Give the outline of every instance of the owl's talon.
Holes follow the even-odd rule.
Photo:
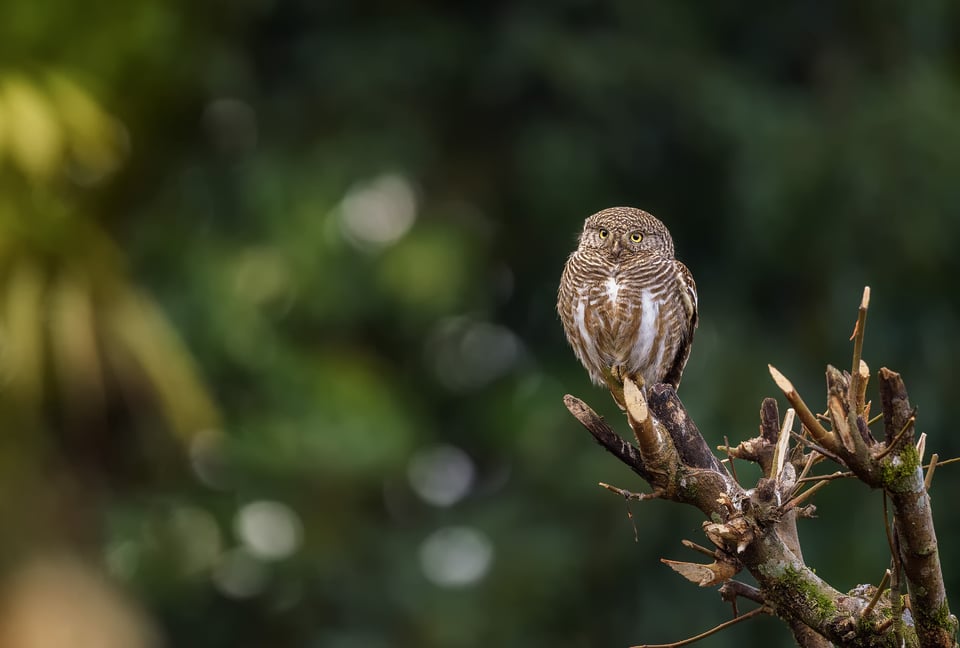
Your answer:
[[[622,369],[622,365],[614,365],[613,367],[605,368],[602,376],[616,403],[621,410],[626,410],[623,388]]]
[[[610,391],[613,398],[615,402],[621,411],[626,411],[626,407],[624,393],[622,387],[611,387]]]
[[[602,367],[602,377],[605,383],[610,384],[622,384],[621,369],[621,365],[614,365],[610,367]]]

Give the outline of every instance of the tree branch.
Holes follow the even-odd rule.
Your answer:
[[[771,366],[769,371],[814,441],[793,432],[793,409],[781,421],[775,399],[765,399],[761,407],[759,435],[726,450],[729,457],[758,462],[764,474],[753,488],[745,490],[714,455],[670,384],[648,385],[646,392],[627,377],[623,384],[622,403],[638,446],[628,443],[582,401],[568,394],[563,400],[569,410],[603,447],[645,479],[660,498],[695,506],[705,514],[704,533],[716,548],[713,565],[670,562],[674,569],[703,586],[726,582],[721,591],[734,605],[737,594],[759,602],[788,623],[798,643],[805,647],[898,645],[953,648],[958,620],[950,614],[941,570],[931,508],[914,436],[915,414],[900,376],[885,368],[878,372],[885,440],[878,442],[869,429],[870,404],[864,398],[870,370],[860,356],[869,294],[866,289],[858,314],[852,375],[828,366],[826,410],[830,415],[814,414],[787,378]],[[855,476],[869,486],[882,489],[892,503],[895,521],[892,548],[895,557],[890,590],[865,585],[845,594],[832,587],[804,563],[796,525],[797,513],[810,517],[813,506],[797,507],[837,476]],[[810,468],[826,456],[850,470],[819,477],[807,477]],[[904,617],[898,590],[900,564],[909,590],[913,620]],[[759,587],[735,587],[730,579],[741,569],[749,570]],[[819,483],[798,495],[798,484],[816,479]]]
[[[918,635],[922,646],[950,646],[957,631],[957,619],[950,614],[942,574],[930,500],[925,484],[919,456],[913,443],[913,411],[900,375],[883,367],[879,373],[881,397],[888,443],[896,445],[897,449],[883,460],[883,485],[892,503],[903,568],[916,619]],[[910,431],[903,440],[896,441],[897,435],[890,435],[890,430],[905,429]]]

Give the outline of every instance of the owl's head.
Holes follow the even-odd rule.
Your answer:
[[[658,255],[672,258],[674,254],[674,247],[671,235],[663,223],[648,212],[633,207],[612,207],[594,214],[586,219],[579,243],[581,249],[588,248],[606,253],[612,258],[618,260],[631,255]]]

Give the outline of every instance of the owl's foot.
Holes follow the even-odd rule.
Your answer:
[[[624,379],[629,376],[642,390],[644,387],[643,377],[639,375],[631,375],[627,373],[622,365],[614,365],[605,370],[603,376],[605,382],[619,408],[626,411],[623,388]]]

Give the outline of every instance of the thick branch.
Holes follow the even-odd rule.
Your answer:
[[[792,626],[799,622],[836,644],[843,645],[849,641],[849,635],[855,628],[858,614],[867,604],[866,600],[844,594],[833,588],[810,569],[782,543],[768,537],[751,544],[742,557],[743,562],[757,580],[768,604]],[[863,645],[868,645],[865,635]],[[819,643],[821,639],[811,638]]]
[[[957,619],[950,614],[943,580],[929,494],[925,487],[919,456],[913,444],[913,413],[901,376],[883,367],[879,372],[881,397],[885,422],[887,444],[897,444],[892,453],[883,458],[884,465],[883,482],[893,506],[903,567],[916,618],[917,630],[922,646],[952,646],[957,629]],[[910,430],[902,441],[896,438],[900,430]]]
[[[636,436],[645,448],[643,452],[619,436],[606,422],[581,400],[568,394],[563,399],[568,409],[592,435],[596,441],[647,481],[662,498],[694,505],[709,516],[718,515],[725,521],[731,510],[721,502],[728,502],[731,493],[736,500],[744,499],[743,491],[726,473],[719,462],[712,454],[671,387],[667,385],[656,385],[664,388],[656,399],[658,410],[668,415],[661,421],[650,416],[641,392],[632,384],[623,391],[631,396],[626,401],[628,408],[628,420]],[[688,457],[693,463],[684,463],[680,457]],[[639,398],[644,404],[639,408],[634,398]],[[699,464],[707,464],[706,469]]]
[[[884,367],[879,372],[881,402],[884,421],[885,443],[889,446],[900,434],[907,425],[913,415],[913,411],[910,405],[907,391],[900,375]]]
[[[696,425],[686,412],[673,387],[667,384],[656,384],[650,391],[648,398],[649,406],[655,417],[664,425],[671,437],[683,464],[688,467],[712,470],[722,474],[726,472],[707,444]]]
[[[567,393],[564,397],[564,404],[570,412],[591,434],[598,443],[643,478],[649,482],[653,476],[644,467],[638,450],[620,437],[607,422],[583,401]]]

